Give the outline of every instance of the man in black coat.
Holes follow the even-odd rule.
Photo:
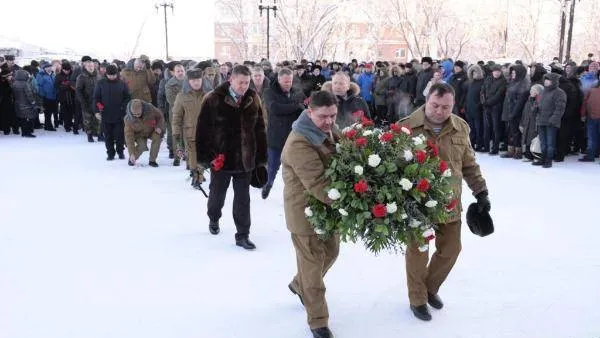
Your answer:
[[[205,96],[198,119],[196,134],[196,143],[198,164],[205,168],[211,167],[211,178],[207,212],[210,221],[208,229],[215,236],[220,232],[219,221],[229,185],[232,179],[234,192],[233,207],[233,217],[237,230],[235,235],[236,245],[251,251],[257,247],[249,240],[250,225],[250,195],[249,190],[253,171],[258,167],[267,165],[267,146],[262,102],[257,93],[249,88],[252,72],[245,66],[239,65],[234,67],[229,81],[225,81]],[[201,175],[200,182],[205,179]]]
[[[76,81],[72,77],[72,65],[68,62],[62,62],[61,71],[55,76],[55,84],[58,94],[58,100],[60,104],[60,108],[62,119],[64,123],[65,132],[71,132],[72,129],[77,130],[78,126],[74,127],[73,123],[76,109],[75,103],[76,103],[75,91]]]
[[[123,119],[126,113],[127,104],[131,98],[128,87],[125,82],[120,79],[118,69],[115,65],[108,65],[105,78],[98,81],[94,93],[94,99],[95,115],[97,119],[101,121],[101,125],[105,138],[105,143],[107,151],[107,161],[114,160],[115,154],[118,154],[119,159],[124,159],[124,123]]]
[[[262,198],[267,199],[281,164],[280,159],[283,147],[291,130],[292,124],[300,115],[305,108],[304,101],[306,97],[302,91],[293,87],[293,73],[289,68],[284,68],[279,71],[277,79],[265,90],[264,97],[264,105],[267,111],[268,117],[267,141],[268,147],[268,183],[263,187],[262,194]]]
[[[423,57],[421,61],[422,66],[422,70],[418,73],[417,77],[417,81],[416,88],[415,109],[425,104],[425,97],[423,94],[424,90],[429,82],[433,76],[432,61],[431,57]]]
[[[465,107],[466,103],[465,103],[467,91],[468,90],[467,83],[467,79],[468,77],[465,71],[465,63],[459,60],[454,63],[454,72],[450,79],[449,84],[454,88],[455,92],[455,102],[454,109],[453,113],[461,117],[466,120]]]
[[[576,123],[580,120],[580,112],[583,101],[583,93],[580,88],[575,85],[572,81],[565,76],[564,72],[560,69],[553,68],[552,72],[561,75],[559,82],[559,88],[563,90],[567,97],[565,112],[561,120],[561,125],[558,131],[556,145],[556,153],[554,159],[555,162],[563,162],[565,157],[571,152],[571,140],[572,130],[578,127]]]
[[[499,146],[501,139],[501,118],[507,87],[507,80],[503,75],[500,65],[494,65],[489,68],[492,72],[492,76],[485,81],[481,93],[481,102],[484,108],[484,137],[483,144],[477,147],[476,151],[483,152],[488,152],[492,155],[497,155],[499,152]],[[492,148],[490,150],[490,140],[493,140]]]

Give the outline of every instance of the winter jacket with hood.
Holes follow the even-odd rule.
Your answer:
[[[111,80],[104,76],[96,85],[94,93],[94,104],[95,112],[101,114],[102,121],[105,123],[121,123],[126,113],[126,107],[131,98],[127,85],[118,76],[115,80]]]
[[[574,83],[564,76],[560,76],[559,81],[559,88],[565,92],[567,99],[566,103],[565,112],[562,119],[565,120],[569,120],[578,119],[580,115],[581,107],[583,100],[583,94],[579,87],[574,84]]]
[[[38,113],[35,108],[41,105],[41,103],[36,101],[31,82],[29,80],[30,74],[24,70],[16,70],[12,89],[13,91],[15,112],[17,117],[24,119],[33,119],[37,117]]]
[[[42,71],[36,76],[39,88],[39,94],[43,99],[55,101],[56,100],[56,96],[55,77],[54,73],[49,73]]]
[[[531,73],[531,85],[533,85],[538,84],[543,85],[544,79],[544,75],[548,74],[542,63],[536,63],[534,66],[534,71],[532,75]]]
[[[532,140],[537,136],[537,127],[536,123],[537,117],[539,113],[539,105],[541,97],[541,94],[539,94],[535,97],[529,97],[524,107],[522,117],[519,125],[522,129],[522,144],[527,146],[531,144]]]
[[[553,126],[560,129],[562,117],[565,111],[567,98],[566,93],[558,87],[560,75],[555,73],[545,74],[545,78],[552,82],[550,86],[545,86],[544,92],[543,92],[540,104],[540,109],[537,121],[537,126]]]
[[[478,65],[472,65],[468,70],[468,76],[469,80],[467,84],[467,89],[465,101],[465,110],[466,114],[469,119],[473,119],[478,115],[482,114],[482,107],[480,97],[484,81],[484,76],[482,68]]]
[[[350,88],[345,96],[337,96],[338,100],[338,112],[336,122],[339,129],[342,129],[356,122],[355,117],[353,117],[353,113],[357,111],[363,111],[366,117],[371,118],[370,110],[367,104],[360,95],[360,88],[356,83],[350,82]],[[327,82],[323,85],[322,90],[332,92],[332,82]]]
[[[510,67],[511,75],[514,70],[517,76],[509,83],[507,91],[508,101],[508,109],[504,109],[508,116],[503,116],[503,121],[508,121],[515,120],[520,121],[524,107],[529,95],[531,85],[527,76],[527,69],[522,65],[517,64]]]

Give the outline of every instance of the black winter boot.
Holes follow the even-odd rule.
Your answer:
[[[209,230],[211,234],[215,235],[219,234],[220,230],[219,224],[217,220],[216,222],[211,221],[209,224]]]
[[[541,159],[535,159],[532,163],[532,165],[537,166],[541,166],[545,163],[546,159],[543,155]]]
[[[542,165],[543,168],[551,168],[552,166],[552,161],[553,163],[552,159],[546,159]]]
[[[440,310],[438,309],[442,309],[444,305],[439,295],[433,295],[428,292],[428,304],[434,308]]]
[[[312,335],[313,333],[313,338],[333,338],[334,336],[333,334],[328,327],[321,327],[323,328],[311,329]]]
[[[87,134],[87,138],[88,142],[93,143],[91,142],[95,142],[93,137],[92,134]]]
[[[424,304],[419,306],[415,306],[411,305],[410,308],[415,316],[416,317],[424,321],[429,321],[433,318],[432,317],[427,306],[427,304]]]

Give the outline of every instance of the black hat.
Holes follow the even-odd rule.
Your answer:
[[[151,70],[155,70],[160,69],[162,72],[164,69],[164,67],[161,61],[154,61],[151,65]]]
[[[83,56],[81,60],[82,63],[88,62],[93,60],[92,59],[90,56]]]
[[[71,66],[70,62],[66,61],[68,62],[63,62],[61,65],[61,67],[64,71],[65,70],[69,71],[72,70],[72,66]]]
[[[496,71],[502,71],[502,70],[501,66],[497,64],[492,64],[494,65],[489,66],[489,68],[491,72]]]
[[[462,69],[464,69],[465,65],[466,64],[462,61],[458,60],[454,63],[454,66],[458,67]]]
[[[261,188],[265,186],[268,180],[268,178],[267,169],[263,166],[258,166],[252,171],[252,175],[250,185],[253,187],[257,188]]]
[[[431,64],[433,64],[433,61],[431,57],[425,56],[427,57],[423,57],[421,60],[421,63],[426,63],[424,62]]]
[[[313,72],[316,68],[317,69],[320,71],[322,70],[322,67],[319,65],[317,65],[313,67]]]
[[[201,79],[203,75],[203,71],[200,69],[191,69],[186,72],[186,75],[188,79],[188,80],[197,79]]]
[[[479,236],[484,237],[493,233],[494,231],[494,224],[489,212],[479,213],[477,203],[472,203],[468,208],[466,216],[468,226],[472,233]]]
[[[106,74],[109,75],[116,75],[118,74],[118,70],[117,66],[110,64],[106,69]]]
[[[15,56],[13,55],[5,55],[5,60],[8,61],[13,61],[15,60]]]
[[[39,67],[40,65],[38,61],[34,60],[33,59],[30,63],[31,66],[35,68]]]

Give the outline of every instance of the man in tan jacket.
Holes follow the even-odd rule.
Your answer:
[[[150,68],[150,63],[138,57],[133,64],[133,69],[127,68],[121,72],[121,76],[128,86],[130,90],[132,99],[139,99],[148,102],[152,102],[152,98],[150,88],[156,81],[156,77]]]
[[[336,97],[329,92],[321,91],[312,94],[309,109],[304,111],[292,125],[292,129],[283,148],[281,157],[284,185],[284,204],[286,221],[296,253],[298,272],[289,285],[291,292],[298,295],[306,310],[310,329],[315,338],[326,338],[334,337],[328,327],[329,314],[325,294],[324,276],[334,263],[339,253],[339,237],[326,240],[319,239],[305,216],[306,198],[306,191],[324,203],[331,204],[324,190],[330,182],[325,177],[325,171],[330,158],[335,152],[335,143],[338,138],[333,132],[338,110]]]
[[[176,154],[177,159],[181,159],[184,153],[181,140],[185,138],[185,144],[188,155],[187,162],[192,178],[192,186],[198,190],[203,180],[203,174],[204,168],[198,166],[196,152],[196,145],[195,141],[197,121],[199,116],[204,95],[203,88],[203,71],[200,69],[192,69],[187,71],[187,83],[184,84],[183,89],[175,98],[173,109],[172,126],[174,143],[176,146]]]
[[[455,198],[460,202],[462,181],[464,179],[477,198],[478,212],[489,212],[490,208],[486,183],[476,162],[474,152],[470,143],[469,128],[465,121],[452,113],[454,104],[454,90],[450,85],[443,83],[432,85],[426,100],[426,104],[399,123],[410,127],[415,135],[423,134],[431,141],[435,142],[439,148],[439,157],[446,161],[452,173],[452,187]],[[440,287],[447,277],[455,263],[461,250],[460,230],[461,226],[460,207],[459,202],[457,215],[445,224],[439,224],[436,240],[436,251],[429,262],[428,250],[422,253],[416,243],[408,246],[405,257],[410,307],[416,317],[424,321],[432,320],[426,303],[437,309],[441,309],[443,304],[438,292]]]
[[[132,99],[127,106],[124,121],[124,130],[126,145],[130,156],[128,163],[130,166],[134,166],[137,160],[144,151],[148,150],[147,144],[147,140],[151,138],[151,144],[149,160],[149,165],[153,167],[159,167],[156,161],[162,140],[161,134],[165,127],[164,118],[162,112],[151,104],[138,99]]]

